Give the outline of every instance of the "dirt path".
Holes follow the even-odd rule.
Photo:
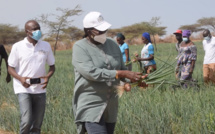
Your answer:
[[[10,132],[3,130],[0,129],[0,134],[16,134],[12,132]]]

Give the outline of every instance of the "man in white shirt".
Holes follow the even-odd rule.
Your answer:
[[[20,130],[20,134],[40,134],[43,119],[45,110],[46,98],[46,89],[48,82],[50,78],[53,74],[55,70],[55,60],[49,43],[41,40],[40,39],[42,35],[40,29],[40,25],[34,20],[28,20],[25,25],[25,31],[27,35],[25,39],[14,44],[10,53],[8,61],[8,69],[9,73],[13,76],[13,85],[15,94],[17,94],[20,108],[21,116]],[[47,74],[45,68],[46,62],[49,66],[49,70]]]
[[[203,46],[205,53],[203,64],[203,72],[204,82],[207,83],[211,82],[215,83],[215,37],[213,37],[208,29],[206,30],[204,30],[203,33],[204,40],[203,41]]]

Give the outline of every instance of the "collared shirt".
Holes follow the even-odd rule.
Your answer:
[[[154,55],[154,48],[152,44],[150,43],[146,44],[148,45],[144,45],[143,49],[141,51],[141,58],[147,58],[151,56],[149,55]],[[153,59],[154,60],[146,61],[141,61],[144,66],[147,66],[156,64],[155,60]]]
[[[39,40],[35,46],[31,43],[25,37],[25,39],[14,44],[10,53],[8,61],[8,65],[15,68],[17,74],[23,77],[38,78],[46,75],[46,71],[45,68],[46,62],[49,66],[54,65],[55,61],[50,44],[47,42]],[[32,85],[28,88],[26,88],[22,85],[20,81],[14,78],[13,79],[13,85],[15,93],[15,94],[22,93],[29,93],[34,94],[43,93],[47,91],[41,87],[44,85],[36,84]],[[43,79],[41,79],[41,82],[43,82]]]
[[[117,97],[115,86],[119,84],[119,80],[115,78],[116,74],[116,70],[126,70],[126,68],[123,61],[121,52],[117,44],[112,40],[108,38],[104,44],[99,45],[95,45],[90,42],[85,38],[78,41],[74,44],[73,49],[72,63],[74,67],[75,77],[75,83],[73,101],[73,109],[76,123],[85,122],[99,122],[100,118],[104,114],[105,121],[111,123],[116,122],[118,107],[118,95]]]
[[[203,46],[205,53],[203,64],[206,64],[215,63],[215,37],[212,37],[210,41],[204,40],[203,41]]]

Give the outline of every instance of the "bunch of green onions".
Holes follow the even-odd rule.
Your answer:
[[[156,57],[155,58],[160,61],[163,62],[162,66],[153,72],[149,74],[148,75],[146,78],[141,80],[137,83],[132,83],[132,85],[137,85],[141,82],[145,82],[148,85],[161,84],[158,86],[164,85],[162,84],[166,84],[177,85],[177,83],[166,78],[170,75],[173,74],[174,74],[175,70],[174,71],[175,67],[173,66],[175,63],[175,61],[174,61],[171,63],[166,62],[169,60],[170,56],[169,57],[166,61],[164,61]],[[137,64],[137,69],[138,67],[139,72],[143,72],[143,70],[140,62],[136,61],[135,63]],[[144,76],[144,73],[143,74]]]
[[[139,85],[141,85],[141,83],[145,83],[147,85],[145,86],[152,85],[158,85],[153,91],[157,90],[161,85],[166,84],[174,85],[178,85],[176,81],[169,80],[168,77],[169,75],[174,74],[175,70],[175,67],[173,66],[175,63],[175,61],[174,61],[171,63],[166,62],[169,60],[170,56],[169,56],[166,61],[164,61],[156,57],[155,58],[160,61],[163,62],[162,66],[153,72],[149,74],[145,74],[142,68],[142,66],[141,62],[137,61],[134,62],[133,60],[125,64],[126,65],[128,65],[132,63],[135,63],[138,69],[138,71],[142,73],[145,77],[137,82],[131,83],[131,87],[135,87]],[[116,89],[118,89],[118,95],[121,96],[122,96],[123,92],[124,92],[123,87],[120,86]]]

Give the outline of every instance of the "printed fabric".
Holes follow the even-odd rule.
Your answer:
[[[181,73],[180,80],[191,80],[192,78],[192,73],[189,73],[189,71],[192,67],[191,63],[193,62],[191,61],[196,61],[197,57],[197,49],[195,45],[193,44],[194,45],[190,45],[186,47],[180,47],[179,52],[180,50],[180,53],[178,57],[178,65],[181,65],[181,71],[180,69]],[[194,65],[193,68],[194,70]]]

